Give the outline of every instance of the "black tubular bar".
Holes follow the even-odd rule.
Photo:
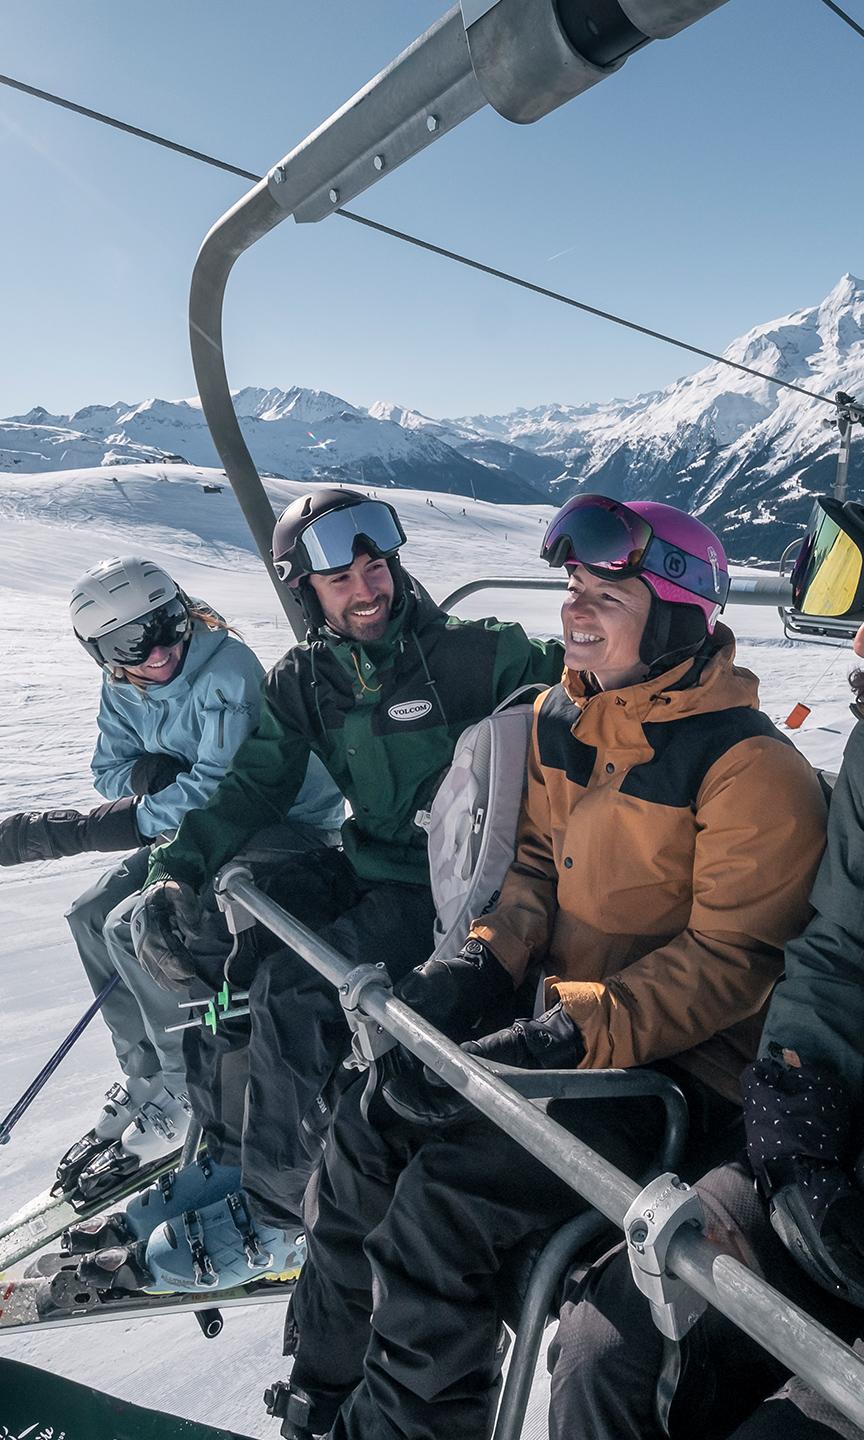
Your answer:
[[[345,995],[349,975],[357,1009],[411,1051],[592,1206],[621,1229],[626,1212],[642,1191],[639,1185],[538,1109],[477,1059],[465,1053],[395,997],[373,967],[357,967],[259,890],[245,867],[234,862],[222,871],[216,884],[221,894],[267,927]],[[724,1253],[703,1235],[688,1227],[674,1236],[668,1250],[668,1272],[683,1281],[840,1410],[853,1423],[864,1426],[864,1359],[737,1259]],[[358,980],[358,968],[368,973]]]

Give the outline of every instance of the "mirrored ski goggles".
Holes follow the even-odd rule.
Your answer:
[[[288,582],[309,573],[325,574],[347,569],[353,563],[358,549],[366,547],[375,558],[388,558],[405,542],[406,537],[395,511],[390,505],[380,501],[365,501],[311,519],[298,537],[291,551],[273,561],[274,569],[281,580]]]
[[[134,666],[142,664],[155,648],[170,648],[186,639],[191,629],[191,620],[186,606],[179,595],[154,610],[92,641],[103,664],[110,666]]]
[[[540,557],[552,566],[580,565],[596,576],[621,580],[647,573],[668,581],[700,598],[724,605],[729,593],[730,579],[720,568],[656,536],[651,525],[623,503],[602,496],[585,495],[574,498],[551,522],[543,541]]]
[[[835,617],[864,612],[864,512],[858,504],[823,497],[815,502],[806,536],[791,576],[794,609],[803,614],[827,617]]]

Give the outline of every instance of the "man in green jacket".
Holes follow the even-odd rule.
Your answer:
[[[291,864],[269,889],[291,912],[357,964],[384,962],[395,983],[433,951],[433,920],[424,819],[460,734],[524,684],[557,684],[564,666],[561,642],[530,640],[518,624],[457,620],[444,613],[400,566],[398,551],[406,537],[393,507],[350,490],[320,488],[289,505],[274,530],[273,557],[279,577],[296,589],[309,622],[309,640],[289,651],[267,676],[259,726],[238,749],[228,773],[205,808],[186,815],[174,841],[155,850],[144,898],[134,923],[139,960],[164,985],[185,985],[193,968],[182,937],[193,927],[198,892],[270,817],[283,816],[303,781],[310,753],[318,755],[352,807],[342,830],[343,846]],[[306,1182],[317,1160],[327,1109],[321,1096],[349,1045],[336,991],[289,949],[265,955],[268,939],[259,932],[249,987],[251,1029],[248,1110],[243,1142],[243,1185],[254,1222],[294,1230]],[[470,993],[483,962],[466,960],[453,983]],[[261,1273],[243,1263],[242,1274],[220,1269],[221,1286]]]

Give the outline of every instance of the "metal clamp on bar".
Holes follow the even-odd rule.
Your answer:
[[[634,1283],[650,1302],[654,1323],[663,1335],[672,1340],[680,1340],[693,1326],[706,1308],[706,1301],[665,1269],[670,1243],[683,1227],[704,1230],[704,1212],[700,1196],[675,1174],[668,1172],[651,1181],[640,1193],[627,1210],[623,1222]]]
[[[392,991],[392,981],[383,963],[374,965],[364,964],[357,966],[348,972],[339,988],[340,999],[346,1020],[352,1033],[352,1058],[348,1068],[366,1069],[371,1063],[394,1047],[397,1042],[380,1024],[362,1011],[361,1002],[363,992],[370,984]]]
[[[227,925],[230,933],[236,936],[253,927],[256,922],[255,918],[241,903],[230,897],[227,891],[231,881],[242,880],[252,883],[254,878],[249,867],[240,863],[232,863],[222,868],[217,874],[213,882],[214,893],[219,910],[225,915]]]

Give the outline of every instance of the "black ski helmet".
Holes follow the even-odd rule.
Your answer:
[[[348,568],[360,550],[387,561],[394,584],[394,604],[401,603],[404,591],[398,549],[407,540],[395,509],[387,503],[351,489],[321,487],[299,497],[282,512],[274,527],[271,554],[274,569],[281,580],[295,590],[311,628],[318,628],[324,620],[320,605],[308,580],[309,575],[334,573]],[[335,518],[344,516],[344,525]]]

